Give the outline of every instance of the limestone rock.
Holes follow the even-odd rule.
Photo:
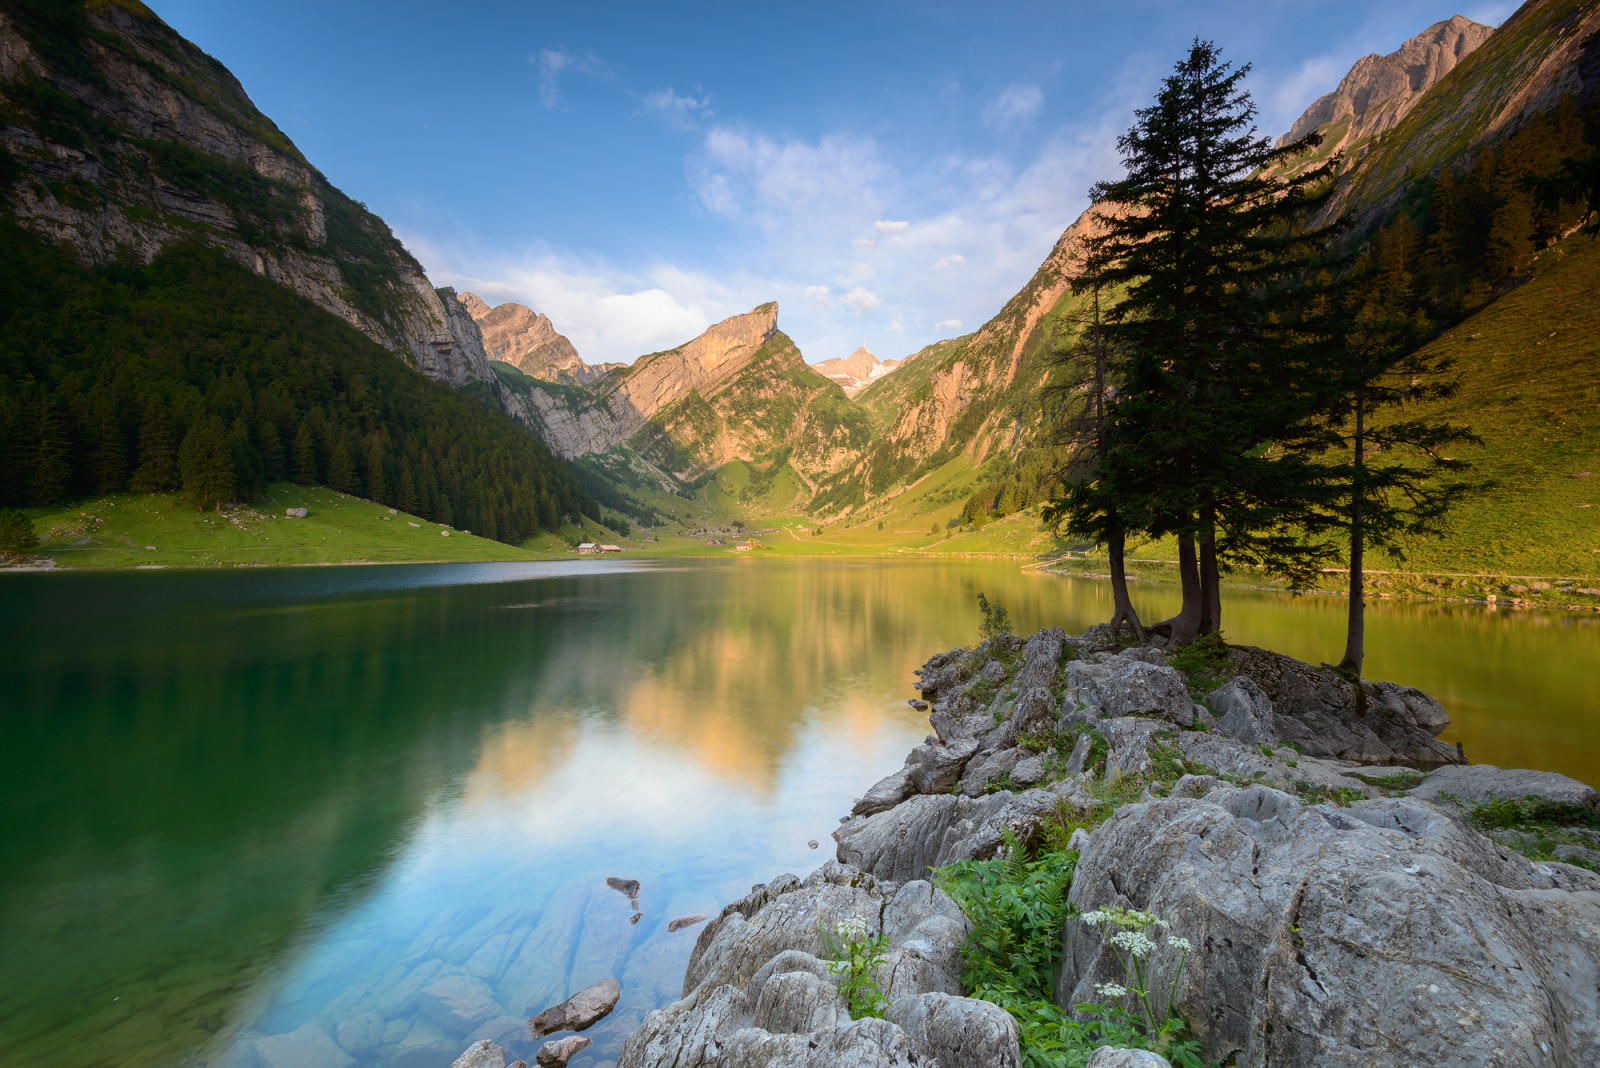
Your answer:
[[[1348,1064],[1351,1049],[1371,1065],[1582,1065],[1600,1058],[1600,877],[1559,863],[1533,864],[1491,842],[1427,803],[1407,798],[1361,801],[1343,809],[1304,805],[1275,789],[1220,787],[1203,800],[1176,797],[1126,806],[1096,830],[1080,859],[1070,901],[1082,911],[1119,902],[1157,913],[1195,947],[1178,989],[1177,1006],[1212,1060],[1316,1067]],[[1093,983],[1122,979],[1100,930],[1074,921],[1068,923],[1056,998],[1063,1006],[1093,999]],[[1148,958],[1156,983],[1169,983],[1179,954],[1165,944]],[[1463,1019],[1480,1041],[1463,1041]]]
[[[328,1035],[321,1027],[314,1023],[308,1023],[293,1031],[260,1039],[255,1044],[256,1055],[267,1068],[348,1068],[355,1063]]]
[[[592,1044],[587,1036],[573,1035],[562,1039],[548,1041],[541,1046],[536,1055],[536,1062],[539,1068],[564,1068],[572,1057]]]
[[[1116,655],[1099,663],[1079,660],[1067,664],[1067,681],[1069,696],[1084,704],[1099,708],[1104,716],[1160,715],[1185,727],[1193,722],[1192,704],[1182,674],[1170,667],[1150,663],[1125,655]]]
[[[347,1052],[359,1056],[377,1047],[384,1042],[385,1021],[381,1014],[374,1011],[368,1011],[339,1023],[335,1031],[335,1036],[339,1045]]]
[[[1587,784],[1554,772],[1501,768],[1491,765],[1459,765],[1436,769],[1419,785],[1408,792],[1409,796],[1434,801],[1446,793],[1467,803],[1481,803],[1495,797],[1504,799],[1533,797],[1552,802],[1578,805],[1600,810],[1600,793]]]
[[[1280,146],[1327,125],[1334,127],[1319,151],[1331,153],[1392,129],[1434,84],[1491,36],[1494,28],[1457,16],[1432,25],[1386,57],[1373,53],[1357,61],[1335,89],[1314,102],[1279,141]]]
[[[1101,1047],[1095,1051],[1087,1063],[1087,1068],[1171,1068],[1170,1062],[1158,1054],[1149,1051],[1110,1047]]]
[[[492,307],[474,293],[464,292],[455,298],[480,328],[483,346],[488,358],[510,364],[534,378],[586,386],[613,370],[626,366],[620,363],[589,364],[583,360],[571,342],[556,330],[548,317],[517,303],[506,303]]]
[[[452,1063],[451,1068],[505,1068],[506,1062],[503,1048],[485,1038],[473,1043]]]
[[[546,1010],[527,1023],[534,1038],[564,1030],[582,1031],[609,1014],[620,998],[621,988],[616,979],[608,978],[583,989],[558,1005]]]
[[[1212,710],[1221,717],[1219,727],[1224,735],[1246,743],[1275,745],[1277,738],[1274,722],[1272,702],[1260,685],[1247,676],[1239,676],[1211,693],[1208,698]]]
[[[959,997],[960,954],[969,928],[956,903],[926,880],[889,884],[834,860],[803,880],[784,874],[730,905],[703,931],[686,974],[684,998],[653,1013],[626,1039],[618,1063],[621,1068],[763,1068],[769,1065],[896,1068],[936,1064],[954,1067],[1019,1064],[1014,1025],[997,1007]],[[824,947],[819,930],[857,916],[888,937],[889,949],[876,977],[890,1002],[889,1015],[905,1020],[905,1027],[880,1019],[851,1020],[836,978],[818,955]]]
[[[1278,738],[1295,744],[1307,756],[1369,764],[1458,764],[1463,762],[1454,747],[1436,739],[1450,721],[1442,706],[1418,690],[1391,683],[1354,682],[1327,669],[1315,668],[1290,657],[1243,645],[1229,649],[1228,659],[1234,670],[1254,681],[1271,701]]]
[[[914,747],[907,759],[905,769],[910,789],[918,793],[947,793],[960,777],[965,766],[980,747],[977,738],[957,739],[949,745],[925,744]],[[864,809],[861,814],[868,814]]]
[[[1020,794],[1001,791],[974,798],[950,795],[916,795],[887,812],[848,820],[834,831],[840,860],[882,880],[906,881],[926,878],[930,869],[958,860],[991,857],[1003,842],[1003,830],[1008,829],[1026,841],[1061,802],[1084,809],[1091,800],[1082,785],[1071,779]]]
[[[906,1032],[918,1048],[936,1060],[940,1068],[1020,1068],[1019,1029],[1011,1015],[990,1002],[942,993],[928,993],[895,1000],[884,1017]]]
[[[473,976],[457,973],[450,973],[435,979],[422,989],[417,1004],[417,1013],[436,1024],[446,1033],[459,1033],[498,1016],[504,1015],[504,1010],[495,999],[493,990],[483,980]]]
[[[698,914],[690,916],[679,917],[670,921],[667,928],[669,932],[674,932],[694,925],[703,921],[707,918],[706,914]]]

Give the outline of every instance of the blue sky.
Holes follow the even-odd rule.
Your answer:
[[[1389,51],[1430,24],[1457,14],[1498,25],[1516,6],[1503,0],[1349,0],[1302,2],[1135,0],[1122,3],[423,3],[359,0],[153,0],[161,17],[234,71],[253,99],[334,183],[384,216],[439,284],[474,290],[493,303],[514,300],[547,313],[589,361],[624,360],[682,343],[714,322],[768,300],[780,301],[780,323],[813,363],[865,346],[888,359],[979,326],[1029,279],[1063,229],[1084,209],[1088,186],[1118,170],[1114,141],[1196,34],[1218,40],[1230,59],[1255,63],[1248,83],[1261,109],[1261,131],[1276,137],[1363,54]]]

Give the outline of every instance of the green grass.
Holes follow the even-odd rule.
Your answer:
[[[117,494],[29,512],[41,542],[39,551],[63,567],[113,568],[219,566],[278,566],[316,564],[524,560],[567,555],[568,544],[558,535],[543,533],[517,547],[453,530],[446,537],[438,524],[318,486],[305,487],[279,482],[259,502],[233,510],[200,512],[184,498],[174,494]],[[586,521],[586,535],[603,533],[608,542],[617,535]],[[304,520],[286,517],[287,507],[308,507]]]

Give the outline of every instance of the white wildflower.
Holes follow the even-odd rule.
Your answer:
[[[841,937],[851,941],[856,941],[865,939],[869,929],[866,919],[859,917],[851,917],[839,922],[836,928],[836,933]]]
[[[1101,983],[1096,985],[1097,992],[1104,998],[1115,998],[1127,995],[1129,991],[1124,987],[1117,984],[1116,983]]]
[[[1085,914],[1081,918],[1083,922],[1091,926],[1098,926],[1106,922],[1109,918],[1108,914],[1102,910],[1095,910]]]
[[[1138,931],[1122,931],[1111,936],[1111,943],[1126,951],[1133,956],[1141,959],[1147,955],[1155,948],[1155,944],[1148,936]]]
[[[1179,949],[1185,952],[1190,952],[1192,949],[1192,944],[1185,938],[1177,936],[1169,936],[1167,940],[1168,945]]]

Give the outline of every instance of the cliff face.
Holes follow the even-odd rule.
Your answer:
[[[581,385],[592,384],[611,371],[627,366],[621,363],[587,364],[567,337],[558,333],[548,317],[515,302],[492,306],[471,292],[460,294],[457,300],[478,324],[482,334],[485,350],[489,358],[511,364],[527,375],[546,380]]]
[[[880,360],[864,347],[859,347],[849,357],[825,360],[814,365],[814,370],[840,385],[848,397],[854,397],[873,382],[899,367],[903,360]]]
[[[231,258],[333,313],[437,380],[459,387],[476,381],[498,388],[474,331],[463,330],[415,260],[379,219],[331,185],[276,126],[256,109],[235,77],[133,0],[86,5],[58,4],[0,10],[0,161],[0,198],[19,225],[73,250],[82,263],[104,263],[125,257],[145,264],[170,245],[192,239],[223,248]]]
[[[1429,27],[1386,57],[1373,53],[1357,61],[1334,90],[1315,101],[1279,141],[1280,145],[1321,129],[1326,139],[1322,149],[1324,154],[1344,149],[1392,129],[1419,102],[1423,95],[1491,36],[1493,28],[1458,15]]]

